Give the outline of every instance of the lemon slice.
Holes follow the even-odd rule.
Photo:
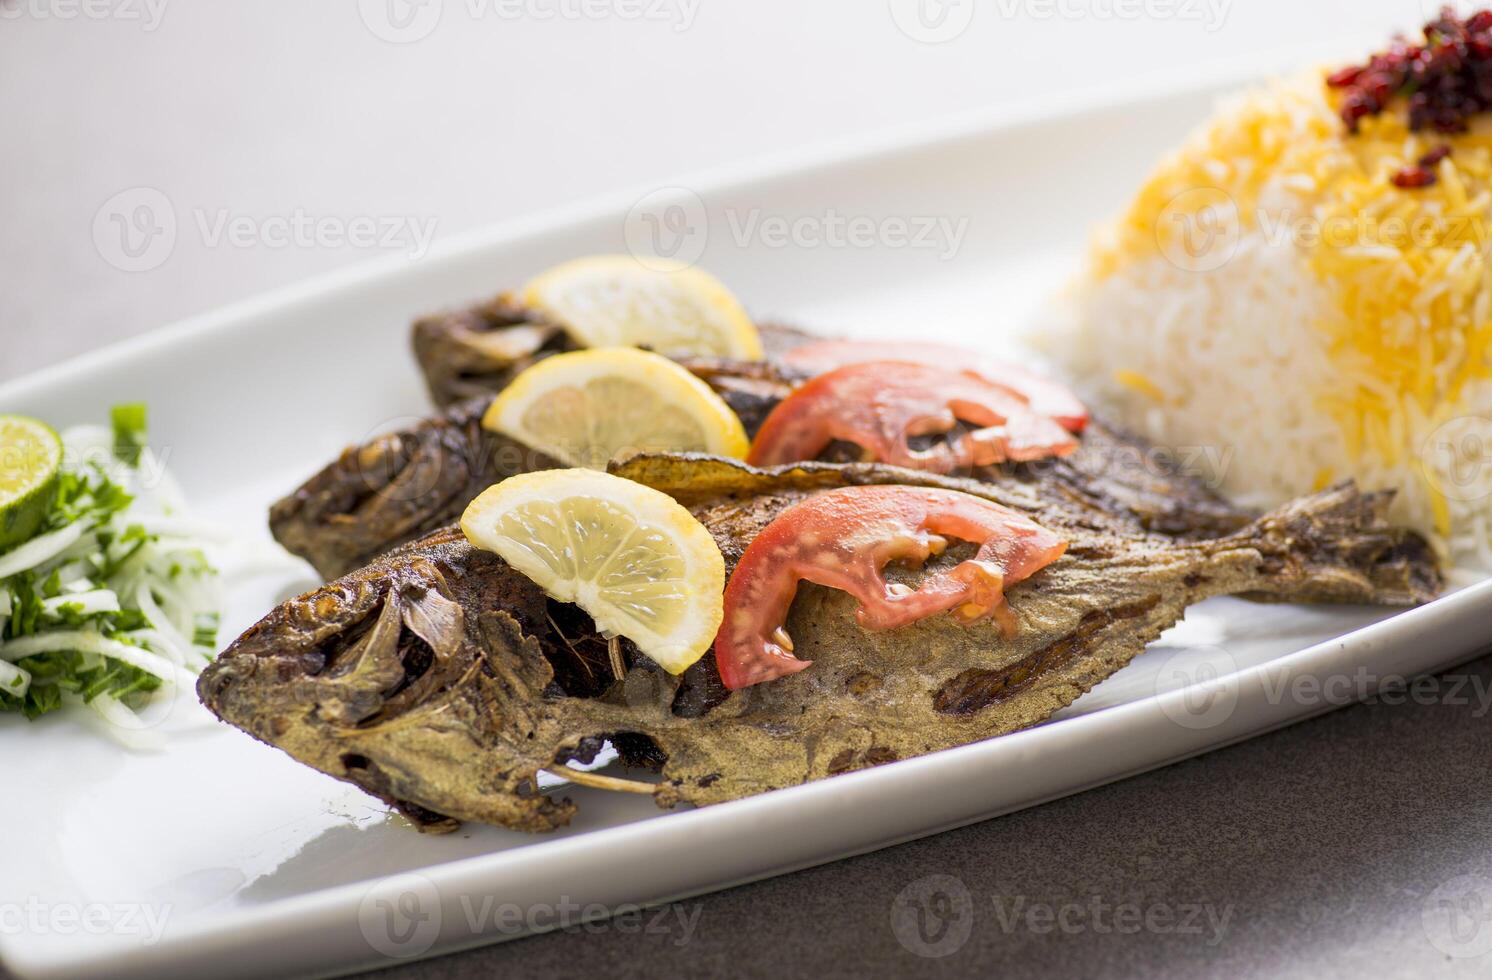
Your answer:
[[[723,284],[702,270],[679,263],[658,268],[644,265],[630,256],[593,256],[561,264],[532,279],[518,294],[522,304],[539,311],[566,327],[580,344],[591,347],[641,346],[667,353],[699,354],[753,360],[761,359],[763,352],[759,335],[742,306]]]
[[[671,674],[679,674],[701,657],[714,641],[723,616],[724,561],[712,536],[685,508],[661,492],[613,475],[582,469],[543,471],[511,477],[485,491],[468,506],[460,522],[463,532],[472,546],[495,553],[557,600],[578,604],[604,633],[624,636]]]
[[[41,527],[56,495],[63,452],[61,440],[51,427],[35,419],[14,415],[0,415],[0,552],[17,545],[34,535]]]
[[[601,469],[614,457],[640,451],[675,452],[696,451],[743,459],[750,446],[740,419],[716,393],[682,366],[657,354],[630,348],[610,348],[553,355],[521,373],[490,405],[482,421],[485,427],[511,436],[572,465]]]

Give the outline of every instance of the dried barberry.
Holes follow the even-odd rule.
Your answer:
[[[1437,179],[1435,174],[1430,170],[1421,166],[1415,166],[1402,169],[1393,175],[1392,182],[1396,187],[1403,189],[1413,189],[1426,187],[1435,183]]]
[[[1433,168],[1442,160],[1451,155],[1452,149],[1448,144],[1441,144],[1419,158],[1417,162],[1419,167],[1427,169]]]
[[[1492,107],[1492,10],[1480,10],[1464,20],[1447,6],[1436,19],[1423,26],[1424,43],[1416,44],[1396,37],[1387,50],[1371,57],[1365,65],[1344,67],[1326,78],[1329,86],[1344,90],[1339,112],[1350,132],[1357,132],[1362,118],[1386,111],[1396,96],[1408,97],[1408,125],[1414,131],[1430,129],[1443,133],[1466,132],[1471,117]]]

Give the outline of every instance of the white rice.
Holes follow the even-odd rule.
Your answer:
[[[1342,387],[1320,328],[1330,300],[1295,242],[1251,228],[1239,233],[1231,259],[1208,271],[1185,268],[1160,255],[1129,262],[1104,279],[1086,278],[1062,297],[1035,343],[1066,367],[1081,393],[1100,411],[1188,459],[1213,461],[1193,468],[1197,475],[1241,502],[1265,508],[1320,488],[1323,482],[1355,477],[1366,488],[1397,490],[1391,518],[1423,532],[1453,564],[1492,570],[1492,383],[1481,379],[1468,384],[1448,421],[1434,421],[1409,397],[1394,423],[1395,441],[1408,449],[1400,465],[1388,465],[1371,452],[1351,456],[1338,422],[1319,406],[1320,395]],[[1428,481],[1438,487],[1450,509],[1450,535],[1439,535]],[[1165,402],[1116,379],[1116,371],[1134,371],[1164,394]]]

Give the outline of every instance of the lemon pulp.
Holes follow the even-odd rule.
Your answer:
[[[663,267],[645,265],[630,256],[592,256],[561,264],[537,276],[520,290],[520,301],[561,323],[583,344],[590,347],[639,346],[669,353],[701,354],[744,359],[760,359],[763,353],[759,335],[740,303],[720,281],[701,269],[677,263]]]
[[[741,459],[750,446],[740,420],[714,391],[679,365],[659,355],[626,347],[569,353],[550,357],[524,372],[496,398],[484,417],[483,426],[504,433],[573,465],[601,469],[613,458],[635,452],[704,452]]]
[[[676,675],[698,660],[713,642],[723,615],[724,561],[711,535],[687,510],[663,493],[609,474],[580,469],[546,471],[516,476],[488,489],[467,508],[460,524],[472,545],[496,553],[557,600],[575,603],[589,613],[603,633],[628,637],[645,654]]]

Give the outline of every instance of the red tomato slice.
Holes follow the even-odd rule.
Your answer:
[[[1074,393],[1059,383],[1026,370],[1014,364],[956,346],[928,343],[821,341],[801,346],[790,351],[780,359],[783,363],[817,374],[853,363],[888,360],[904,361],[973,372],[992,383],[1006,387],[1021,395],[1036,414],[1052,418],[1072,432],[1081,432],[1090,417],[1086,408]]]
[[[747,459],[754,465],[773,465],[815,459],[834,439],[855,443],[880,462],[941,473],[1007,461],[1027,461],[1068,454],[1077,448],[1077,440],[1056,422],[1033,412],[1019,396],[974,374],[909,362],[883,361],[852,364],[811,379],[777,405],[760,428]],[[980,427],[951,441],[943,441],[926,450],[913,450],[909,444],[909,437],[949,432],[959,420]]]
[[[728,689],[738,689],[801,671],[811,663],[796,658],[784,624],[800,580],[844,591],[860,601],[856,619],[866,630],[892,629],[950,609],[964,623],[994,617],[1010,635],[1015,622],[1004,602],[1004,589],[1025,579],[1063,555],[1067,542],[1016,512],[971,495],[951,490],[897,486],[862,486],[823,491],[787,509],[758,534],[744,552],[725,590],[723,624],[714,646],[721,678]],[[917,590],[885,582],[881,569],[892,560],[924,561],[945,547],[942,534],[980,544],[976,555],[947,571],[927,576]]]

